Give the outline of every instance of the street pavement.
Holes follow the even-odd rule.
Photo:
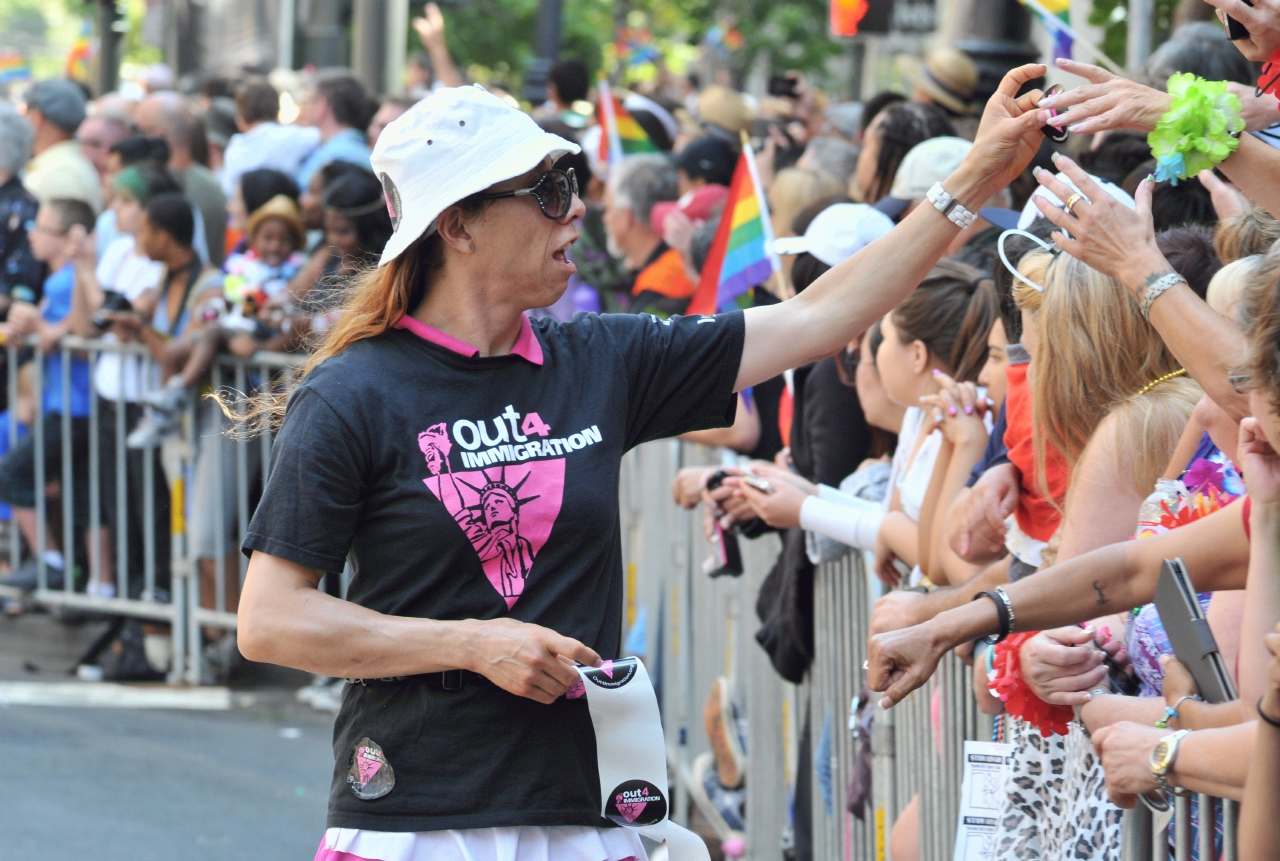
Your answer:
[[[332,759],[330,740],[333,717],[296,703],[293,692],[308,680],[306,675],[263,665],[246,665],[233,676],[230,711],[200,711],[0,706],[0,761],[6,777],[0,800],[0,861],[229,861],[311,861],[322,836]],[[0,681],[65,682],[75,679],[68,672],[78,656],[103,628],[101,622],[68,627],[43,614],[0,619]]]

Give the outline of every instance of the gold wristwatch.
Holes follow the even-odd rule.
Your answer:
[[[1157,743],[1151,755],[1150,762],[1151,769],[1165,796],[1184,795],[1190,794],[1183,790],[1173,787],[1168,781],[1167,775],[1175,760],[1179,744],[1184,737],[1189,734],[1191,730],[1180,730],[1164,737]]]

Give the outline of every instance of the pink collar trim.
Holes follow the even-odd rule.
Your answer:
[[[395,324],[395,328],[405,329],[432,343],[439,345],[468,358],[479,357],[479,350],[471,345],[415,318],[407,315]],[[521,314],[520,331],[510,353],[517,356],[539,367],[544,363],[543,351],[527,315]]]

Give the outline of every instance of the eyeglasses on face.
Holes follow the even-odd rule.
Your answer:
[[[478,195],[476,199],[481,201],[530,196],[535,198],[543,215],[552,220],[559,221],[567,215],[579,190],[574,169],[551,169],[545,173],[529,188]]]

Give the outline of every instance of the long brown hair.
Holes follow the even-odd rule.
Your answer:
[[[933,357],[958,381],[976,381],[988,355],[987,338],[997,316],[996,299],[988,283],[990,279],[975,268],[950,258],[943,258],[919,285],[890,315],[902,343],[921,341]]]

